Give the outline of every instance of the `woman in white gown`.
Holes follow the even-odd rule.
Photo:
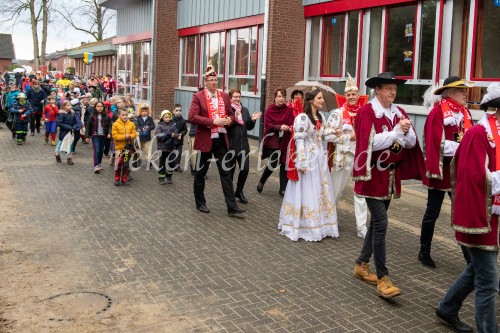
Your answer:
[[[278,227],[282,234],[294,241],[301,239],[308,241],[320,241],[326,237],[338,237],[338,229],[336,208],[332,185],[327,162],[327,157],[323,146],[324,118],[319,111],[323,106],[324,100],[321,91],[313,90],[307,94],[305,98],[304,113],[299,114],[295,119],[293,128],[296,147],[295,166],[298,170],[298,181],[288,181],[281,209]]]

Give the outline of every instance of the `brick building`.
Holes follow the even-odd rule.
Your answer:
[[[75,74],[85,78],[87,78],[92,72],[99,76],[116,73],[116,47],[112,42],[112,38],[108,38],[103,40],[91,43],[85,44],[79,47],[67,50],[67,56],[72,59],[74,59]],[[84,53],[93,53],[93,62],[89,65],[83,63]]]
[[[0,32],[0,69],[3,73],[3,70],[12,65],[14,60],[15,60],[15,52],[14,45],[12,39],[12,35],[10,34],[1,34]]]
[[[64,73],[68,67],[75,67],[75,59],[68,57],[67,53],[67,49],[63,51],[57,51],[53,53],[46,55],[46,59],[45,64],[49,70],[54,71],[59,71]]]
[[[422,94],[433,84],[451,75],[458,75],[475,82],[477,86],[469,92],[470,107],[479,101],[489,82],[500,81],[500,67],[496,66],[495,50],[500,47],[500,38],[493,28],[500,19],[500,2],[487,0],[371,0],[361,1],[339,0],[163,0],[130,0],[126,1],[104,0],[101,5],[129,7],[143,5],[148,9],[136,20],[154,22],[154,27],[150,27],[152,51],[149,76],[153,91],[151,95],[154,109],[171,108],[174,102],[182,104],[186,114],[193,93],[203,84],[203,72],[209,59],[215,65],[219,76],[220,89],[227,91],[235,87],[242,90],[242,103],[253,112],[272,102],[272,95],[277,87],[290,85],[299,80],[315,80],[328,85],[342,93],[348,72],[358,82],[361,92],[366,92],[365,80],[383,71],[394,71],[397,76],[409,80],[399,90],[396,102],[401,105],[410,113],[419,133],[422,129],[428,111],[422,105]],[[119,15],[117,25],[124,24],[131,16]],[[267,87],[265,101],[261,101],[264,81]],[[473,117],[478,118],[481,113],[473,111]],[[257,127],[251,135],[259,135]]]

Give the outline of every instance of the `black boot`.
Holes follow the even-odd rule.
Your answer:
[[[430,255],[430,252],[425,252],[421,250],[419,253],[418,258],[419,261],[425,266],[426,266],[430,268],[436,268],[436,265]]]
[[[235,198],[239,199],[239,202],[243,204],[247,204],[248,202],[247,198],[244,195],[243,191],[241,190],[237,190],[235,193]]]

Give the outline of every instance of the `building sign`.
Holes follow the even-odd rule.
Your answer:
[[[92,63],[93,59],[93,53],[85,52],[84,55],[83,62],[88,65],[90,65]]]

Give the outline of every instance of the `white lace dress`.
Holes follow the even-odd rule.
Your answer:
[[[280,213],[278,229],[280,229],[282,234],[294,241],[301,239],[308,241],[320,241],[326,237],[338,237],[337,213],[332,185],[328,167],[326,154],[322,142],[324,125],[318,131],[315,125],[311,123],[306,114],[299,114],[294,121],[294,138],[296,146],[296,156],[295,163],[297,169],[306,168],[305,174],[299,173],[299,181],[288,181]],[[325,121],[322,115],[323,125]]]

